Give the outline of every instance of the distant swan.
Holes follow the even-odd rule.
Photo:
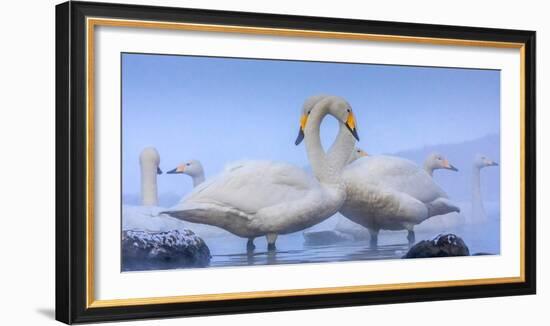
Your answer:
[[[429,155],[428,155],[424,163],[424,168],[427,173],[431,176],[433,177],[433,174],[434,170],[439,169],[446,169],[457,172],[459,170],[451,164],[450,164],[448,159],[447,159],[442,155],[438,153],[433,153]]]
[[[311,176],[302,169],[289,164],[266,161],[247,161],[230,166],[220,175],[198,186],[175,207],[165,212],[171,216],[192,222],[208,224],[221,227],[238,236],[250,239],[265,235],[268,243],[268,250],[275,250],[275,243],[278,235],[296,232],[317,224],[336,213],[345,199],[346,194],[340,175],[353,150],[357,136],[355,119],[349,104],[341,98],[333,96],[309,98],[303,106],[297,145],[305,138],[307,155],[315,177]],[[331,148],[325,153],[321,145],[320,126],[326,115],[333,115],[339,121],[339,132]]]
[[[205,178],[204,170],[202,165],[200,161],[196,160],[190,160],[180,164],[172,170],[165,173],[170,174],[184,174],[189,175],[192,179],[194,188],[204,182]]]
[[[357,147],[355,147],[355,148],[350,156],[347,163],[349,164],[362,157],[364,157],[368,156],[368,153],[361,149]]]
[[[157,174],[163,174],[159,167],[160,161],[160,156],[155,147],[148,147],[143,149],[139,157],[141,177],[141,202],[143,206],[154,206],[158,205],[157,182]]]
[[[381,156],[369,156],[353,162],[344,169],[343,176],[347,191],[347,198],[340,210],[341,214],[353,221],[369,229],[371,246],[375,247],[377,243],[379,230],[383,229],[392,230],[401,230],[405,229],[409,232],[407,238],[411,246],[415,241],[414,226],[418,224],[432,216],[461,211],[460,209],[450,201],[445,193],[433,180],[428,173],[411,161],[397,157],[379,155]]]
[[[498,163],[490,159],[483,155],[479,154],[475,156],[472,169],[472,217],[473,222],[483,222],[487,220],[487,215],[483,203],[481,196],[480,179],[480,172],[482,168],[487,167],[494,166],[498,166]]]
[[[141,191],[141,206],[137,205],[122,205],[122,226],[123,230],[144,230],[153,232],[164,231],[170,231],[176,229],[183,229],[184,227],[182,222],[175,219],[156,216],[162,208],[158,207],[157,179],[157,175],[163,173],[159,167],[160,161],[160,156],[155,147],[147,147],[142,150],[139,156]]]

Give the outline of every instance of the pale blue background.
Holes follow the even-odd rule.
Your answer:
[[[469,167],[473,153],[482,152],[499,159],[500,89],[500,71],[484,70],[355,64],[327,63],[158,55],[122,54],[122,149],[123,201],[134,204],[139,193],[139,172],[138,155],[145,146],[155,146],[161,154],[161,168],[165,171],[172,169],[180,162],[192,158],[201,160],[208,176],[218,173],[229,162],[245,159],[262,159],[286,161],[303,167],[308,163],[303,146],[294,146],[302,103],[309,96],[322,93],[342,96],[349,101],[356,113],[361,140],[359,145],[370,153],[412,153],[409,158],[420,161],[433,144],[439,150],[449,149],[447,155],[455,165],[460,162],[461,173],[440,175],[453,189],[445,189],[459,199],[468,199]],[[160,175],[159,189],[165,205],[171,204],[192,189],[191,179],[182,175]],[[484,172],[484,187],[491,190],[485,195],[498,201],[500,185],[498,176],[499,168]],[[327,119],[323,126],[323,142],[328,145],[336,133],[336,124],[333,119]]]

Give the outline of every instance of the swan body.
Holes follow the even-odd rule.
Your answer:
[[[340,174],[351,154],[357,137],[354,118],[349,104],[339,97],[312,97],[307,100],[303,107],[299,133],[296,144],[305,139],[307,153],[315,178],[300,168],[286,163],[266,161],[250,161],[238,162],[227,167],[223,173],[198,186],[175,207],[163,213],[187,221],[218,226],[238,236],[250,239],[266,235],[269,250],[274,250],[277,236],[302,230],[322,221],[336,213],[344,201],[346,194]],[[326,154],[322,148],[320,137],[320,124],[327,114],[335,116],[340,124],[340,129],[335,141]]]
[[[411,161],[397,157],[380,155],[366,157],[356,161],[347,166],[343,173],[343,178],[346,185],[347,197],[345,202],[340,211],[344,216],[368,229],[371,236],[371,245],[376,246],[378,233],[380,229],[392,230],[407,230],[409,243],[414,243],[414,226],[422,222],[432,216],[445,214],[454,211],[459,213],[460,209],[449,200],[445,192],[436,184],[428,173]]]
[[[259,161],[247,161],[228,166],[221,175],[204,183],[182,200],[182,208],[166,213],[172,216],[197,223],[204,223],[219,226],[240,237],[253,238],[271,233],[282,234],[295,232],[315,224],[334,214],[343,201],[344,187],[337,187],[325,189],[321,187],[318,181],[300,168],[281,162]]]

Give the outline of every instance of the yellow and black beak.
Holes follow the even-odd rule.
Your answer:
[[[308,116],[305,114],[301,116],[300,122],[300,126],[298,135],[295,141],[295,145],[298,145],[303,141],[304,137],[304,131],[307,121]]]
[[[357,141],[359,141],[359,138],[356,127],[356,121],[354,116],[352,112],[349,112],[348,117],[345,123],[345,124],[348,129],[352,134]]]

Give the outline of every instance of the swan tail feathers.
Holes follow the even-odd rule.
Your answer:
[[[428,216],[430,217],[434,216],[447,214],[453,212],[461,213],[460,212],[460,207],[459,207],[451,201],[449,199],[441,197],[431,202],[426,204],[426,205],[428,209]]]

